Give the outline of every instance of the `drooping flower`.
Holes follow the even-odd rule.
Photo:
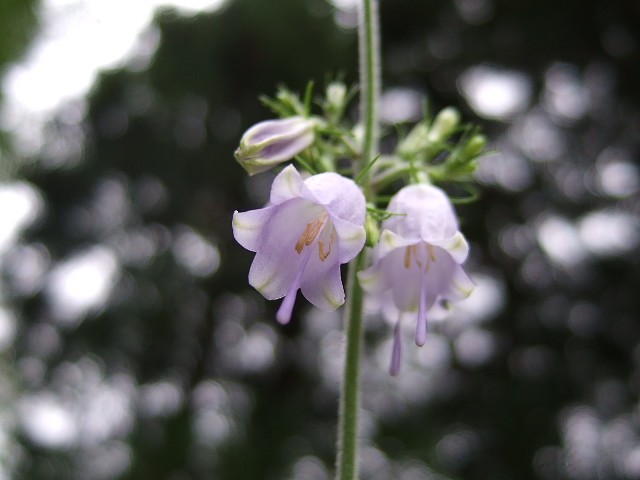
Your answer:
[[[245,248],[256,253],[249,274],[249,283],[269,300],[285,297],[277,313],[277,320],[281,323],[287,323],[290,319],[298,289],[302,291],[305,298],[318,308],[329,311],[334,310],[344,303],[345,296],[340,273],[340,265],[353,259],[364,246],[365,238],[364,224],[366,209],[365,199],[359,187],[351,180],[332,172],[315,175],[304,180],[295,168],[289,165],[275,178],[271,190],[269,204],[264,208],[240,213],[236,211],[233,216],[233,231],[235,239]]]
[[[260,122],[248,129],[241,138],[239,147],[234,154],[235,158],[246,171],[251,175],[268,170],[281,163],[290,160],[312,144],[315,138],[315,129],[319,120],[297,116],[283,119],[271,120]]]
[[[446,194],[438,188],[427,184],[405,186],[391,200],[387,208],[393,215],[382,223],[383,232],[374,253],[374,264],[359,274],[359,281],[365,291],[380,295],[389,293],[393,303],[400,312],[417,312],[416,343],[420,347],[426,342],[427,324],[427,312],[439,301],[453,302],[466,298],[475,286],[460,266],[467,259],[469,248],[467,242],[459,230],[456,215]],[[400,327],[396,324],[390,372],[394,376],[400,368]]]

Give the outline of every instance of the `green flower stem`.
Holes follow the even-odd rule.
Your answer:
[[[359,377],[363,330],[363,292],[358,282],[357,273],[365,266],[366,252],[364,248],[349,266],[346,293],[348,298],[344,313],[346,336],[346,347],[339,415],[336,475],[337,480],[356,480],[358,473],[358,419],[360,404],[360,382]],[[378,17],[377,0],[363,0],[360,12],[359,32],[360,86],[361,91],[360,106],[364,130],[362,150],[362,155],[353,165],[353,173],[354,179],[378,153],[378,132],[377,109],[380,86],[379,77],[379,66]],[[368,172],[361,181],[367,201],[372,196]]]
[[[360,110],[364,131],[363,140],[362,157],[356,170],[360,170],[372,160],[378,152],[379,131],[377,118],[378,102],[380,90],[380,58],[378,34],[379,26],[377,0],[363,0],[360,11],[359,33],[360,83]],[[365,194],[368,194],[368,187],[365,182]]]
[[[362,323],[363,292],[358,282],[357,273],[364,265],[366,254],[365,249],[349,264],[347,285],[348,299],[345,309],[346,347],[342,389],[339,410],[337,462],[337,480],[353,480],[357,479],[358,459],[358,421],[360,402],[359,373],[363,332]]]

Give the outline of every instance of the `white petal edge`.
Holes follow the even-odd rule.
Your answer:
[[[311,303],[318,308],[325,311],[334,311],[345,303],[345,295],[341,277],[340,268],[338,264],[334,264],[324,275],[312,282],[306,282],[302,284],[301,291],[305,298]]]
[[[270,195],[270,203],[274,205],[281,204],[292,199],[301,197],[301,193],[304,183],[300,174],[292,165],[288,165],[276,176],[272,184]]]
[[[386,286],[384,281],[383,270],[381,267],[381,263],[377,262],[368,268],[359,272],[357,274],[360,285],[366,292],[373,294],[379,294],[386,290]]]
[[[358,255],[364,246],[366,239],[366,233],[365,228],[339,218],[332,217],[332,222],[338,238],[339,251],[338,260],[340,264],[347,263]]]
[[[366,200],[361,190],[354,181],[350,179],[333,172],[327,172],[315,175],[306,179],[304,183],[307,190],[300,193],[312,202],[324,205],[332,218],[339,218],[357,225],[363,226],[365,221],[366,213]]]
[[[233,235],[237,242],[243,247],[248,250],[255,252],[259,249],[262,241],[262,232],[264,227],[270,218],[273,211],[273,207],[264,207],[266,208],[252,210],[244,212],[235,211],[233,215],[232,222]]]
[[[405,238],[389,230],[385,229],[381,235],[378,246],[378,255],[379,261],[392,251],[398,248],[409,246],[419,242],[421,238]]]
[[[476,286],[470,278],[459,265],[456,265],[453,271],[448,289],[441,296],[447,300],[455,302],[468,298],[474,290]]]
[[[467,259],[469,252],[469,246],[465,238],[461,232],[457,232],[452,236],[442,240],[428,242],[434,246],[439,247],[448,252],[456,263],[461,264]]]

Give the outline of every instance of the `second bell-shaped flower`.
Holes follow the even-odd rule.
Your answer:
[[[385,296],[389,294],[396,308],[401,312],[417,312],[416,343],[420,346],[425,343],[427,328],[427,313],[439,300],[456,301],[465,298],[472,292],[474,285],[460,266],[467,258],[469,249],[467,242],[459,230],[456,215],[446,194],[438,188],[427,184],[405,186],[390,200],[387,210],[393,215],[383,222],[381,238],[374,252],[374,264],[359,274],[360,285],[367,292]],[[400,328],[396,327],[393,357],[390,372],[396,374],[400,363]]]
[[[277,320],[282,323],[289,322],[298,288],[314,306],[324,310],[334,310],[344,303],[345,297],[340,272],[340,265],[353,259],[364,246],[366,202],[361,190],[352,180],[331,172],[318,174],[304,180],[293,166],[287,166],[274,180],[271,190],[269,204],[264,208],[240,213],[236,211],[233,217],[233,232],[236,239],[246,249],[256,252],[249,274],[249,283],[269,300],[285,297],[277,314]]]

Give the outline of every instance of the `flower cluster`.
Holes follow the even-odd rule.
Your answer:
[[[232,223],[234,236],[240,245],[256,254],[249,272],[249,283],[268,300],[283,299],[275,317],[281,324],[290,321],[298,289],[312,305],[327,311],[335,310],[345,302],[340,266],[354,259],[366,246],[370,246],[370,265],[358,273],[359,284],[367,294],[387,299],[399,313],[414,312],[416,320],[416,344],[422,346],[426,340],[428,311],[468,297],[475,286],[462,268],[470,249],[459,228],[451,200],[434,182],[468,183],[484,146],[484,138],[472,129],[459,126],[459,115],[454,109],[445,109],[432,121],[422,121],[400,140],[394,154],[363,160],[356,127],[347,128],[342,117],[350,95],[342,83],[331,83],[320,103],[324,114],[315,117],[310,114],[310,88],[303,102],[288,90],[281,90],[275,100],[265,99],[265,103],[283,118],[257,123],[243,135],[234,157],[251,176],[292,160],[306,171],[301,173],[292,165],[287,166],[274,178],[268,203],[260,209],[234,213]],[[390,374],[397,375],[401,362],[400,321],[395,328]],[[405,183],[386,204],[382,195],[399,182]],[[342,165],[349,160],[360,167],[349,177]]]

